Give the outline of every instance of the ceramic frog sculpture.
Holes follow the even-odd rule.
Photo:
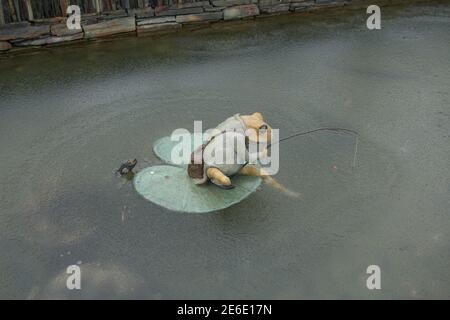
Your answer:
[[[215,128],[208,141],[194,151],[191,156],[191,162],[188,167],[188,174],[196,184],[202,184],[209,181],[223,188],[232,188],[232,183],[230,177],[236,174],[240,174],[256,176],[260,176],[269,180],[269,177],[264,172],[253,165],[249,164],[249,144],[257,144],[267,146],[271,141],[272,129],[267,123],[261,113],[257,112],[250,115],[243,115],[237,114],[227,119]],[[234,161],[218,161],[218,158],[222,160],[230,154]],[[260,155],[267,153],[267,149],[258,149]],[[217,157],[218,154],[226,155],[221,157]],[[238,143],[244,141],[246,144]],[[245,144],[245,148],[241,147]]]

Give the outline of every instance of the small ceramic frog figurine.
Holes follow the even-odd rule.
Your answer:
[[[248,144],[264,142],[267,147],[271,140],[272,129],[267,123],[261,113],[256,112],[250,115],[241,115],[237,114],[227,119],[216,127],[212,136],[207,142],[195,150],[191,156],[191,162],[188,167],[188,174],[193,179],[195,184],[202,184],[210,181],[219,186],[225,188],[233,188],[230,177],[238,173],[246,175],[260,176],[266,179],[271,179],[263,171],[252,165],[248,164]],[[221,151],[224,154],[233,154],[239,161],[223,163],[217,161],[214,155]],[[238,144],[234,142],[238,139],[245,139],[245,145],[247,150],[227,150],[227,148],[237,148]],[[265,148],[261,153],[268,152]]]
[[[132,171],[136,165],[137,163],[137,159],[132,159],[134,160],[129,160],[123,163],[117,171],[120,175],[126,175],[132,173]]]

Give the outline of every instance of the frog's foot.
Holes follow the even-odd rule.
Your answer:
[[[231,184],[229,185],[225,185],[221,184],[216,180],[212,179],[214,180],[211,180],[212,183],[220,188],[227,190],[234,189],[235,187],[235,186]]]
[[[230,178],[220,171],[219,169],[212,167],[207,170],[207,175],[213,183],[217,185],[225,188],[229,188],[231,186],[231,182]]]

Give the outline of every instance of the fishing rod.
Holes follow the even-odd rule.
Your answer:
[[[330,131],[336,133],[342,132],[346,133],[350,133],[355,135],[357,136],[360,134],[354,130],[342,128],[322,127],[324,128],[319,128],[303,132],[293,133],[295,134],[290,135],[279,140],[279,142],[280,142],[299,136],[305,135],[316,132],[321,131]]]
[[[266,147],[269,147],[274,144],[282,142],[290,139],[296,137],[309,134],[316,132],[323,131],[329,131],[335,133],[339,133],[341,132],[354,134],[357,138],[359,135],[359,133],[353,130],[344,128],[332,127],[321,127],[323,128],[319,128],[307,131],[294,133],[286,137],[280,139],[276,142],[270,144]]]

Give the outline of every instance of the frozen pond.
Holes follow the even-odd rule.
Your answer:
[[[382,8],[382,31],[367,30],[365,9],[339,14],[294,15],[156,38],[131,38],[49,50],[0,60],[0,177],[0,298],[148,298],[152,299],[203,298],[450,298],[450,17],[450,6],[433,3],[425,6]],[[196,119],[211,127],[233,114],[261,111],[274,128],[279,128],[282,137],[296,131],[334,125],[359,131],[361,135],[354,168],[353,137],[319,133],[283,143],[280,148],[281,166],[277,179],[302,195],[302,199],[292,199],[267,186],[236,206],[216,213],[191,215],[170,212],[142,199],[128,182],[112,174],[124,159],[139,158],[138,170],[157,160],[151,149],[153,141],[180,127],[191,129]],[[79,263],[82,271],[82,290],[66,290],[66,267]],[[366,289],[366,267],[379,264],[382,275],[382,291]]]

